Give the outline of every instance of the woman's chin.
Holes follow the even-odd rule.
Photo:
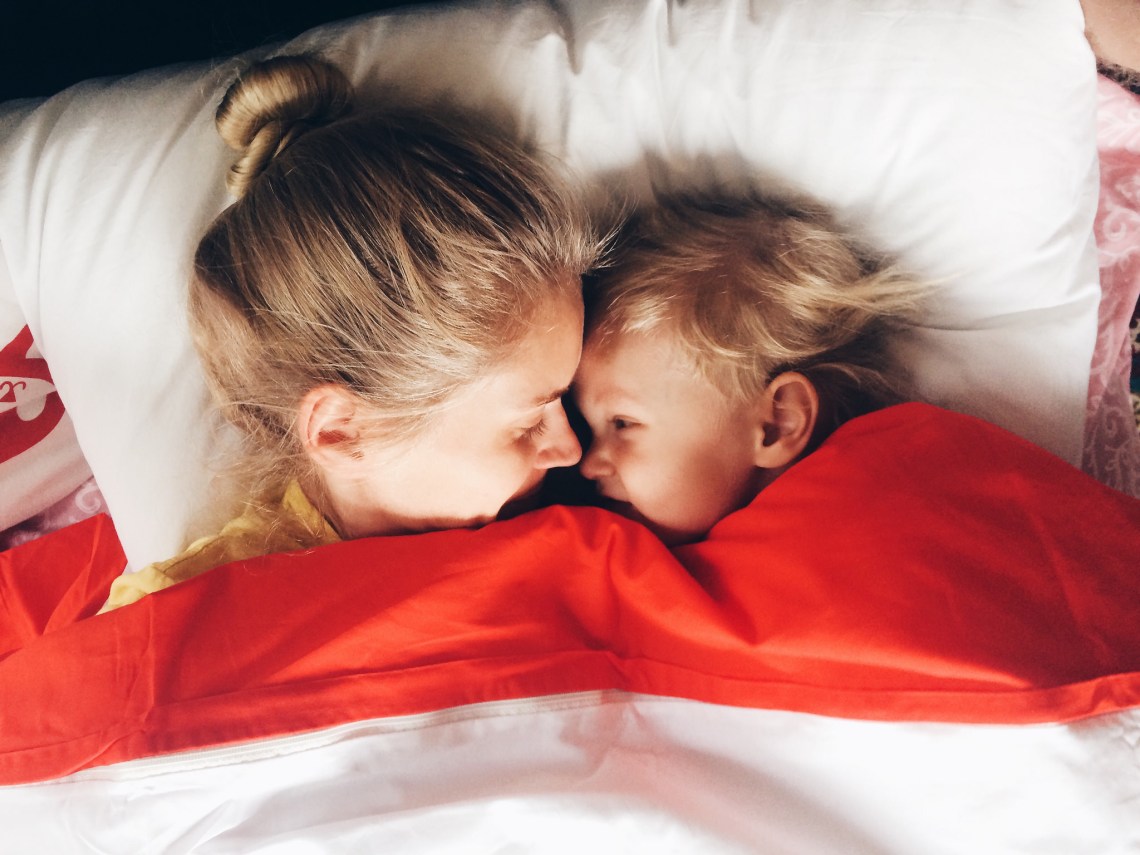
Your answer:
[[[544,481],[543,475],[540,471],[537,476],[527,483],[510,499],[503,505],[495,518],[500,520],[509,519],[542,506],[542,489]]]
[[[530,511],[538,509],[543,504],[540,500],[540,495],[538,489],[528,494],[508,501],[501,509],[495,519],[504,520],[513,518]]]

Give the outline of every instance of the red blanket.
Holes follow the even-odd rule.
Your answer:
[[[611,688],[720,703],[870,719],[994,722],[1064,721],[1140,704],[1140,502],[1108,489],[1057,458],[991,425],[924,405],[909,404],[851,422],[701,543],[670,553],[641,527],[597,509],[550,508],[477,530],[363,540],[232,564],[103,616],[89,618],[124,561],[104,517],[0,555],[0,697],[0,783],[37,780],[133,758],[492,700]]]

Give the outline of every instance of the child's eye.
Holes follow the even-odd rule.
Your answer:
[[[631,427],[635,424],[632,420],[622,417],[614,417],[611,421],[613,428],[618,431],[621,431]]]

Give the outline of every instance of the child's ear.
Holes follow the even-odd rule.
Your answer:
[[[297,430],[303,449],[312,462],[321,470],[335,468],[360,457],[359,444],[360,437],[359,418],[361,411],[359,399],[345,387],[333,384],[327,384],[311,389],[303,398],[298,408],[297,421]]]
[[[776,376],[765,389],[762,396],[760,417],[761,423],[754,460],[756,466],[766,469],[777,469],[791,464],[801,455],[811,439],[819,413],[819,396],[814,384],[805,376],[796,372],[785,372]]]

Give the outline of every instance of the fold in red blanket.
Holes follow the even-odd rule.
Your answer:
[[[716,703],[865,719],[1013,723],[1067,721],[1140,705],[1140,502],[1104,487],[1062,461],[991,425],[925,405],[907,404],[853,421],[700,543],[671,552],[639,526],[597,509],[553,507],[475,530],[362,540],[231,564],[106,615],[90,617],[124,562],[110,525],[101,517],[0,556],[0,783],[30,782],[137,758],[481,702],[614,688]]]

